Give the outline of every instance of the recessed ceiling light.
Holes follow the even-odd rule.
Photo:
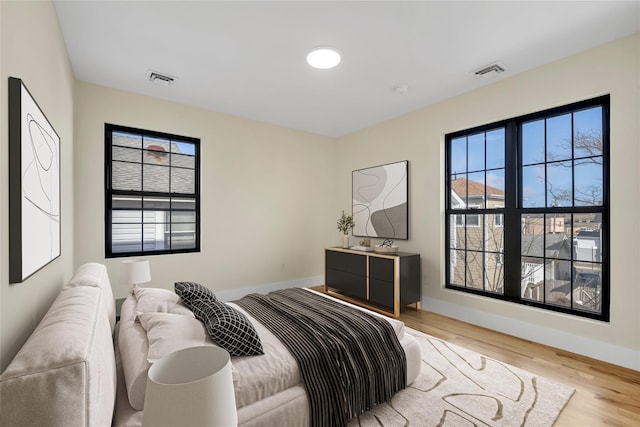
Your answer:
[[[341,55],[336,49],[329,47],[316,47],[310,51],[307,55],[307,60],[308,64],[315,68],[322,69],[328,69],[332,68],[336,66],[340,63],[341,59]]]

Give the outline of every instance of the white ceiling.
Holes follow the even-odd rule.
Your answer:
[[[192,105],[332,137],[338,137],[535,67],[640,31],[640,1],[514,1],[508,2],[460,1],[289,1],[170,2],[164,1],[54,1],[75,76],[79,80]],[[306,52],[317,45],[330,45],[341,51],[344,58],[339,66],[330,70],[315,70],[305,63]],[[473,75],[473,70],[499,60],[508,70],[494,79],[484,80]],[[173,87],[163,87],[149,83],[146,76],[148,69],[178,77]],[[391,89],[398,84],[409,85],[408,93],[396,93]]]

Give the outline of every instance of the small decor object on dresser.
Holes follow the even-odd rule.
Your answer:
[[[389,239],[385,239],[382,244],[374,246],[374,251],[377,253],[390,254],[394,254],[398,253],[398,246],[394,246],[393,244],[393,240]]]
[[[20,283],[61,255],[60,227],[60,138],[30,93],[21,79],[10,77],[8,87],[9,109],[9,283]]]
[[[337,222],[337,227],[339,231],[343,234],[342,239],[342,248],[349,248],[349,238],[348,233],[354,228],[355,224],[353,220],[352,216],[345,214],[343,209],[341,217]]]

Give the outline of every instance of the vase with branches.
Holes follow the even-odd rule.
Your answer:
[[[355,224],[351,215],[346,215],[343,209],[341,216],[337,222],[337,228],[342,234],[342,247],[346,248],[349,247],[349,238],[348,233],[354,228]]]

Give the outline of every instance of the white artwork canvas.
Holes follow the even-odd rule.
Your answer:
[[[362,237],[375,237],[389,239],[408,239],[408,160],[390,164],[353,171],[352,176],[352,197],[353,201],[352,210],[355,225],[352,235]]]
[[[10,78],[9,86],[10,110],[10,281],[14,283],[23,281],[60,255],[60,139],[40,108],[20,79]]]

